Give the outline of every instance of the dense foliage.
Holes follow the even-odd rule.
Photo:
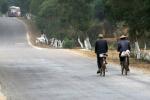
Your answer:
[[[60,35],[62,36],[61,39],[61,40],[67,37],[67,38],[71,38],[71,37],[76,40],[79,36],[81,39],[84,38],[89,35],[88,32],[90,28],[93,24],[94,23],[94,19],[96,19],[95,11],[94,12],[95,4],[95,0],[41,0],[38,2],[35,1],[37,0],[32,0],[30,6],[30,10],[31,12],[35,17],[37,24],[43,33],[48,33],[49,36],[53,36],[60,39]],[[100,1],[102,0],[98,0],[96,1]],[[63,32],[63,36],[62,34]]]
[[[149,34],[150,28],[150,12],[149,14],[150,8],[150,0],[105,0],[105,2],[106,10],[107,14],[112,21],[116,22],[125,21],[126,25],[128,25],[130,29],[130,36],[132,39],[143,38],[150,38],[150,32]]]
[[[5,0],[0,0],[0,12],[2,13],[6,13],[8,9],[8,2]]]

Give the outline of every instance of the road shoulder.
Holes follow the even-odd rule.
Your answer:
[[[6,96],[4,96],[4,95],[1,91],[1,85],[0,87],[0,100],[7,100]]]

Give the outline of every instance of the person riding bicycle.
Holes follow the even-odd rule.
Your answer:
[[[100,65],[101,58],[98,56],[103,53],[107,53],[108,52],[108,48],[107,41],[103,39],[103,34],[99,34],[98,37],[98,39],[95,44],[95,52],[97,56],[97,61],[98,69],[97,74],[100,73],[101,63]],[[107,62],[106,61],[106,63],[107,63]]]
[[[120,62],[121,67],[124,60],[124,57],[121,56],[122,52],[125,51],[130,51],[131,49],[129,39],[128,41],[127,36],[123,35],[122,36],[121,34],[120,39],[118,42],[118,49],[117,47],[118,52],[120,52],[119,54]],[[129,71],[129,56],[128,59],[128,66],[127,71]]]

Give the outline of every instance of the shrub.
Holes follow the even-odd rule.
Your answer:
[[[71,39],[65,38],[63,44],[63,48],[73,48],[75,45],[75,43],[73,39]]]
[[[108,42],[108,46],[110,50],[116,50],[117,49],[117,45],[116,42]]]

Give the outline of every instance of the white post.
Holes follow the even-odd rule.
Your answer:
[[[78,43],[79,43],[81,48],[84,48],[83,44],[80,39],[79,37],[78,39]]]
[[[135,43],[135,52],[137,59],[141,59],[141,53],[138,42],[137,40]]]
[[[147,47],[146,42],[144,46],[144,51],[146,51]]]
[[[56,38],[54,42],[54,47],[56,47],[57,49],[58,45],[58,40]]]
[[[89,37],[87,37],[84,41],[85,47],[86,49],[91,50],[92,49],[91,44],[89,40]]]

